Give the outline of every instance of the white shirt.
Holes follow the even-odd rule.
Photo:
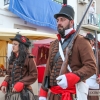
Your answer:
[[[89,12],[90,13],[94,14],[95,12],[95,8],[91,6],[90,5]]]
[[[70,28],[70,29],[65,30],[65,36],[69,34],[73,29],[74,28]],[[64,39],[65,38],[61,38],[62,44],[64,40]]]
[[[86,82],[89,86],[90,89],[99,89],[99,85],[96,81],[96,74],[94,74],[94,75],[87,79]],[[92,51],[94,48],[95,47],[92,47]]]
[[[94,75],[87,79],[86,82],[89,86],[90,89],[99,89],[99,85],[96,81],[96,74],[94,74]]]

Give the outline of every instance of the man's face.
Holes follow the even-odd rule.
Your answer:
[[[92,5],[94,8],[95,3],[93,1]]]
[[[57,20],[57,29],[59,33],[60,35],[61,33],[62,38],[65,34],[65,30],[70,29],[72,26],[73,28],[73,22],[74,24],[73,20],[70,20],[64,17],[58,17]]]
[[[90,43],[92,47],[94,46],[95,42],[94,40],[90,40]]]

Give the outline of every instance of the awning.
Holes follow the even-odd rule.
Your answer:
[[[36,65],[46,64],[47,62],[48,56],[49,54],[50,42],[54,41],[54,39],[43,39],[45,40],[40,40],[33,43],[32,53],[36,58],[35,59]]]
[[[18,32],[22,35],[27,37],[32,40],[38,40],[50,38],[57,38],[56,35],[56,34],[45,33],[43,32],[34,31],[26,30],[12,29],[0,28],[0,40],[10,41],[9,38],[13,38],[17,33]]]
[[[9,9],[11,12],[23,19],[27,21],[36,25],[42,26],[46,26],[51,28],[55,30],[56,30],[56,20],[54,18],[54,14],[58,13],[61,8],[61,5],[57,3],[52,0],[10,0]]]

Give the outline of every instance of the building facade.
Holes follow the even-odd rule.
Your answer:
[[[52,34],[57,33],[57,31],[47,27],[38,26],[34,24],[32,24],[20,18],[14,14],[12,13],[8,10],[9,5],[9,1],[11,0],[0,0],[0,28],[11,29],[15,29],[30,30],[43,32],[47,32]],[[92,1],[94,2],[94,9],[95,7],[94,12],[95,10],[94,15],[94,17],[90,17],[93,19],[90,19],[89,12],[87,14],[83,22],[80,33],[82,34],[86,34],[88,32],[94,33],[95,31],[96,30],[99,34],[100,30],[100,13],[99,6],[100,0],[96,0]],[[83,14],[85,11],[90,1],[91,0],[67,0],[68,5],[70,5],[74,8],[75,12],[75,28],[76,28],[83,16]],[[63,0],[51,0],[54,2],[62,3]],[[8,49],[9,47],[8,51],[11,51],[11,47],[9,45]],[[92,21],[90,24],[90,20]],[[8,56],[9,58],[9,54],[8,52]],[[95,20],[95,24],[94,22]]]
[[[94,33],[95,29],[99,34],[100,30],[100,12],[99,8],[100,0],[93,0],[94,4],[94,13],[92,17],[90,13],[89,12],[89,10],[83,22],[80,32],[82,34],[86,34],[88,32]],[[86,9],[88,6],[90,2],[90,0],[67,0],[67,3],[73,7],[75,11],[75,29],[77,26],[77,24],[78,26],[82,18],[84,13],[86,10]],[[63,0],[53,0],[59,3],[63,3]]]
[[[94,11],[92,14],[92,17],[91,15],[90,11],[89,13],[90,9],[89,10],[83,22],[81,30],[82,33],[86,33],[89,32],[94,33],[96,30],[98,34],[99,32],[100,34],[100,13],[99,6],[100,0],[93,0],[94,4],[94,9],[93,7]],[[77,17],[78,21],[77,19],[77,23],[78,25],[82,17],[84,12],[85,12],[87,7],[88,7],[90,0],[78,0],[77,6],[77,10],[78,14],[77,12]],[[79,2],[80,1],[82,2]],[[85,1],[87,2],[84,2]]]
[[[0,0],[0,28],[6,28],[17,29],[30,30],[44,32],[52,33],[56,33],[56,31],[50,28],[46,27],[45,27],[34,25],[30,23],[29,23],[15,15],[8,10],[9,4],[9,0]]]

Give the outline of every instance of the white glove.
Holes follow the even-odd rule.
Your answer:
[[[61,88],[66,89],[68,86],[67,80],[65,75],[61,75],[56,78],[56,79],[58,82],[57,83]]]
[[[39,100],[46,100],[46,97],[39,97]]]

